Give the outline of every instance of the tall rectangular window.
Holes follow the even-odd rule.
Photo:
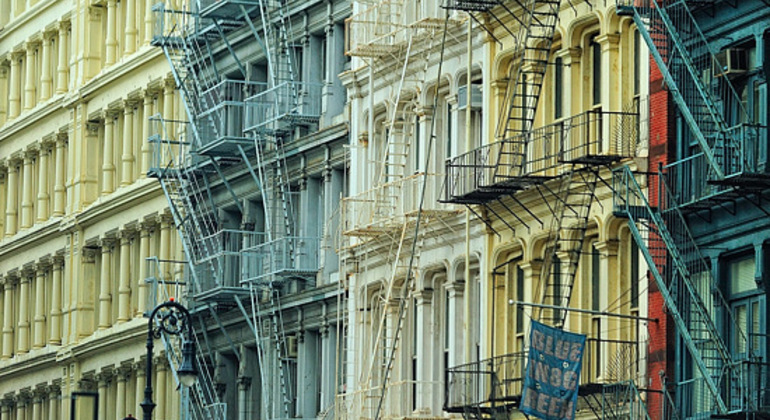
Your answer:
[[[640,35],[639,30],[635,30],[633,38],[633,59],[634,61],[633,65],[634,79],[634,94],[635,96],[640,94],[641,84],[641,59],[642,61],[640,46],[641,48]]]
[[[560,119],[563,115],[563,111],[562,107],[563,103],[563,59],[560,57],[556,57],[554,64],[555,65],[554,72],[554,119]]]
[[[590,45],[592,60],[592,104],[597,105],[601,103],[601,86],[602,82],[601,77],[601,46],[596,41],[596,36],[592,36],[590,41]]]
[[[633,239],[630,243],[630,268],[631,296],[631,308],[636,310],[639,306],[639,283],[640,279],[639,264],[639,251],[638,246]]]
[[[515,286],[516,294],[515,299],[519,301],[524,301],[524,273],[522,268],[517,265],[516,268],[516,273]],[[516,334],[524,334],[524,309],[522,305],[517,305],[516,316]]]
[[[452,113],[451,104],[447,103],[446,105],[447,113],[446,136],[446,158],[450,158],[452,155]]]
[[[595,243],[591,245],[591,290],[592,296],[591,309],[595,311],[600,311],[601,286],[600,265],[600,254],[596,247]]]
[[[414,164],[415,172],[419,172],[422,167],[420,151],[421,153],[421,138],[419,116],[414,116],[414,160],[415,158]]]

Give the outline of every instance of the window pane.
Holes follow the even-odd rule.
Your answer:
[[[736,321],[739,327],[734,330],[734,341],[736,344],[736,349],[735,349],[737,353],[746,353],[746,342],[740,331],[746,326],[747,318],[747,310],[746,305],[741,305],[736,307],[735,314]]]
[[[756,284],[754,280],[754,270],[755,266],[753,257],[751,257],[730,263],[730,293],[735,294],[756,289]]]

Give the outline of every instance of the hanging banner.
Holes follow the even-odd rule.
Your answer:
[[[585,335],[577,334],[550,327],[532,320],[530,339],[530,345],[520,409],[525,414],[548,420],[570,420],[574,419],[577,403],[579,379],[586,339]]]

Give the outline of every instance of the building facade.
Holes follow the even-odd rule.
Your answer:
[[[531,319],[588,335],[577,415],[586,418],[645,413],[647,362],[648,295],[645,262],[625,220],[613,212],[613,170],[626,166],[644,171],[648,165],[647,113],[649,56],[632,18],[618,15],[614,4],[539,2],[451,1],[436,5],[431,3],[355,2],[347,54],[352,55],[352,70],[342,76],[351,96],[351,172],[366,175],[351,179],[351,194],[344,204],[348,247],[343,255],[349,275],[349,325],[346,391],[341,397],[348,417],[441,417],[460,414],[467,418],[519,416]]]
[[[185,115],[178,119],[157,118],[149,137],[154,161],[149,170],[164,192],[184,250],[184,258],[173,262],[163,256],[157,261],[160,275],[150,280],[162,294],[180,284],[175,267],[183,272],[183,302],[191,309],[195,323],[200,381],[182,400],[183,417],[201,419],[324,418],[333,415],[342,362],[339,350],[345,337],[344,296],[337,253],[340,224],[339,204],[348,187],[348,112],[346,92],[337,75],[350,67],[344,55],[344,19],[350,15],[350,5],[344,1],[276,2],[222,0],[158,4],[154,10],[157,27],[152,42],[168,59]],[[173,345],[166,351],[179,355]]]
[[[120,418],[136,412],[147,380],[155,384],[158,413],[166,419],[179,416],[179,400],[162,351],[154,355],[157,368],[151,379],[144,375],[144,341],[147,325],[141,314],[150,306],[145,257],[182,253],[159,185],[145,176],[150,164],[148,117],[155,113],[175,114],[178,99],[163,54],[150,46],[153,24],[150,1],[39,1],[4,1],[0,3],[0,179],[0,232],[0,272],[3,286],[2,311],[3,338],[0,365],[0,416],[4,419],[41,419],[90,418],[93,411],[101,418]]]
[[[660,369],[666,399],[656,412],[685,419],[714,415],[754,418],[766,416],[767,353],[765,271],[767,208],[763,199],[768,187],[766,170],[768,105],[767,88],[768,29],[770,9],[765,1],[704,4],[693,2],[675,2],[663,5],[652,2],[634,2],[623,5],[622,12],[644,27],[643,34],[668,90],[670,100],[657,103],[665,118],[650,127],[668,140],[656,152],[658,164],[650,169],[656,181],[645,204],[635,191],[624,205],[632,224],[649,224],[648,232],[639,232],[638,238],[648,240],[642,251],[652,267],[651,273],[658,283],[660,316],[666,320],[668,332],[660,337],[666,343],[655,356]],[[635,205],[641,207],[653,205],[644,211],[629,210]]]

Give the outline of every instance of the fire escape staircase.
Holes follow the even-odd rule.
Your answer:
[[[733,333],[745,339],[745,335],[736,322],[728,304],[715,282],[709,265],[704,261],[681,212],[675,207],[669,209],[667,203],[674,203],[674,196],[663,181],[659,182],[659,206],[655,207],[650,204],[632,171],[626,166],[615,170],[613,175],[615,212],[618,216],[627,218],[631,232],[647,263],[671,317],[696,369],[700,374],[699,380],[703,382],[713,402],[712,410],[717,414],[726,415],[734,411],[733,401],[726,398],[723,390],[728,384],[731,389],[742,389],[747,386],[739,375],[733,373],[737,365],[715,322],[714,308],[719,307],[731,329],[737,329]]]
[[[283,221],[280,233],[291,236],[293,228],[288,180],[283,157],[274,159],[274,169],[258,168],[255,172],[246,153],[250,143],[242,141],[233,148],[203,148],[211,137],[226,138],[223,128],[227,126],[224,113],[210,111],[229,98],[218,94],[217,88],[225,83],[214,62],[213,43],[221,42],[233,56],[243,75],[243,68],[225,34],[225,30],[247,22],[258,43],[264,47],[269,63],[269,87],[287,83],[295,102],[301,93],[294,79],[292,50],[287,39],[290,30],[285,6],[259,1],[223,1],[210,5],[200,2],[191,3],[181,10],[168,10],[162,3],[155,6],[155,33],[152,44],[161,48],[171,66],[171,72],[182,99],[183,108],[189,123],[173,122],[157,118],[158,129],[151,141],[156,144],[152,175],[158,178],[169,202],[176,225],[180,233],[194,279],[192,286],[194,293],[223,285],[224,260],[217,257],[225,245],[222,241],[222,232],[208,181],[209,174],[215,171],[240,209],[241,203],[222,172],[222,167],[239,160],[245,163],[262,191],[273,194],[263,200],[268,221],[272,199],[280,201],[282,210],[278,213]],[[286,355],[286,342],[280,310],[275,310],[271,320],[273,340],[279,355]],[[283,406],[280,418],[289,416],[290,387],[285,364],[279,369]],[[257,162],[263,163],[264,138],[254,141]],[[262,17],[263,38],[259,34],[251,19],[257,10]],[[269,305],[277,304],[276,290],[269,290]],[[279,26],[275,27],[271,13],[277,12]],[[282,156],[283,140],[274,139]],[[242,305],[236,293],[235,302]],[[268,226],[268,241],[272,229]],[[265,182],[266,171],[270,181]],[[201,272],[200,265],[208,267]]]
[[[709,183],[730,187],[750,184],[757,181],[754,162],[755,156],[746,150],[752,141],[750,132],[725,119],[726,107],[731,106],[737,107],[736,121],[747,121],[746,126],[752,128],[751,116],[746,110],[729,77],[715,77],[713,68],[722,66],[715,55],[715,50],[701,30],[693,14],[693,9],[700,7],[705,3],[681,0],[670,1],[652,0],[617,0],[617,13],[632,16],[655,61],[663,76],[667,87],[679,109],[702,153],[691,158],[702,159],[706,170],[705,175]],[[759,182],[767,182],[766,177],[760,177]],[[681,161],[682,170],[686,163]],[[672,172],[677,170],[675,163]]]

